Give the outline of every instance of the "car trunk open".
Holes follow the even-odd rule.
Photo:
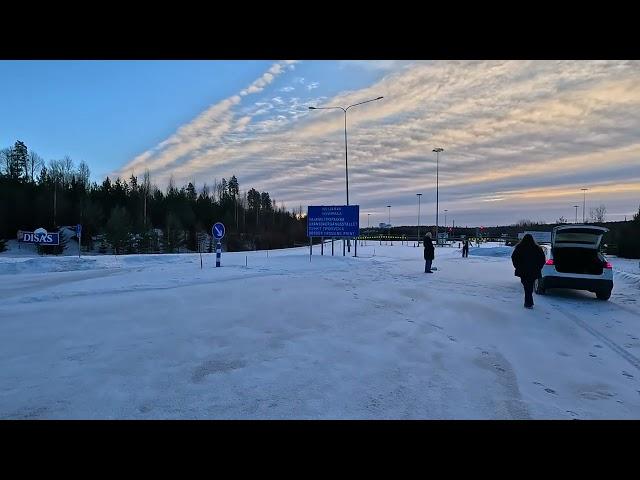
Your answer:
[[[555,247],[553,250],[554,263],[556,271],[563,273],[570,273],[596,275],[601,275],[603,271],[604,262],[600,257],[597,250],[588,248],[570,247]]]

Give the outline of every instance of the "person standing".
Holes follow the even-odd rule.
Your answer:
[[[424,236],[424,249],[425,269],[425,273],[433,273],[431,269],[432,263],[434,259],[435,253],[430,231]]]
[[[469,243],[468,239],[465,239],[463,244],[462,251],[462,257],[468,257],[469,247]]]
[[[524,289],[525,297],[524,306],[529,309],[533,308],[533,290],[535,280],[541,277],[541,271],[545,263],[545,255],[543,250],[535,241],[531,234],[526,234],[516,246],[511,256],[513,265],[515,269],[514,275],[520,277]]]

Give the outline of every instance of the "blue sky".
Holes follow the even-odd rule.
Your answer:
[[[236,93],[241,85],[248,85],[272,65],[274,61],[0,61],[0,104],[7,115],[0,115],[0,141],[3,147],[20,139],[46,159],[60,158],[67,154],[77,161],[84,160],[89,164],[96,180],[115,170],[151,146],[159,143],[210,105]],[[330,95],[343,88],[356,88],[371,80],[373,72],[365,69],[352,68],[350,74],[337,79],[343,68],[336,62],[309,62],[299,66],[296,74],[289,81],[306,77],[319,84],[315,91]],[[270,90],[277,91],[287,80],[275,83]]]
[[[459,225],[511,223],[523,218],[552,221],[561,216],[573,218],[573,205],[582,203],[581,187],[588,187],[587,210],[604,202],[611,220],[621,219],[637,211],[640,195],[640,61],[244,61],[232,61],[0,61],[0,148],[21,140],[47,160],[70,155],[76,162],[87,161],[96,182],[107,176],[139,174],[149,168],[153,182],[163,189],[171,176],[178,185],[194,180],[197,187],[236,174],[242,192],[252,187],[269,191],[272,197],[290,207],[344,203],[344,167],[343,118],[340,111],[308,111],[308,106],[347,105],[383,95],[383,100],[355,108],[349,112],[349,165],[350,199],[361,205],[362,222],[370,212],[374,223],[386,220],[386,205],[392,204],[392,223],[415,224],[416,193],[422,193],[423,222],[435,221],[435,145],[446,149],[440,158],[440,214],[446,208]]]

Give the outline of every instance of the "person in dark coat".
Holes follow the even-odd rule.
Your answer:
[[[520,277],[525,293],[525,308],[533,308],[533,295],[534,281],[541,277],[541,271],[545,263],[545,255],[543,249],[538,245],[530,234],[526,234],[516,246],[511,256],[513,265],[515,269],[515,276]]]
[[[463,245],[462,252],[462,256],[464,257],[468,257],[469,249],[469,243],[468,239],[465,239]]]
[[[431,237],[431,233],[427,233],[424,238],[424,249],[425,269],[425,273],[433,273],[431,269],[432,262],[435,255],[434,248]]]

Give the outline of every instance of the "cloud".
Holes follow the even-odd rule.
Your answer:
[[[308,111],[308,105],[348,105],[382,95],[386,98],[348,110],[350,201],[360,203],[363,214],[391,203],[395,223],[415,223],[415,192],[423,193],[423,211],[427,222],[435,216],[435,145],[445,148],[439,163],[440,209],[447,208],[450,216],[468,224],[514,222],[524,215],[552,220],[562,215],[570,219],[575,202],[581,201],[580,186],[590,187],[587,203],[605,203],[611,214],[638,210],[640,178],[640,61],[428,61],[389,66],[381,79],[364,88],[342,92],[330,98],[299,96],[288,98],[276,97],[255,108],[268,108],[259,119],[253,118],[259,112],[233,113],[241,95],[212,107],[163,143],[134,159],[134,166],[150,165],[155,182],[165,181],[172,173],[177,180],[199,178],[202,182],[236,173],[243,186],[266,190],[289,205],[344,202],[344,116],[339,110]],[[275,73],[287,71],[286,64],[279,61],[280,69],[272,67],[247,88],[263,89]],[[292,84],[312,85],[299,76]],[[292,92],[292,85],[279,90]]]
[[[306,85],[306,87],[308,90],[312,90],[319,87],[319,82],[313,82]]]
[[[242,90],[238,95],[234,95],[210,107],[187,124],[179,128],[176,133],[152,149],[145,152],[135,158],[121,169],[119,173],[126,176],[126,172],[147,169],[154,171],[164,169],[179,160],[211,146],[225,134],[231,131],[240,132],[245,129],[249,121],[245,116],[236,122],[234,116],[231,111],[233,107],[241,102],[242,97],[261,91],[284,71],[281,63],[276,63],[270,67],[268,71],[255,81],[246,89]],[[293,63],[291,61],[284,61],[285,66]]]
[[[356,67],[373,71],[384,70],[388,71],[404,67],[414,62],[409,61],[390,60],[341,60],[339,64],[343,67]]]

